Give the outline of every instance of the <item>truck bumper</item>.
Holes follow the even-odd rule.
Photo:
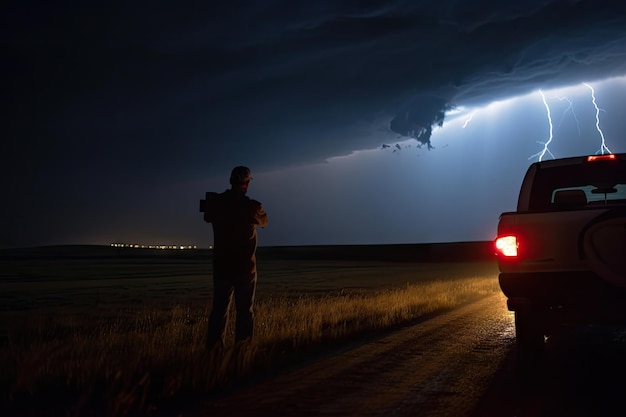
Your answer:
[[[598,276],[590,272],[578,271],[571,272],[529,273],[499,273],[499,285],[508,299],[507,304],[509,310],[514,311],[544,310],[549,309],[559,311],[573,317],[584,317],[594,321],[626,321],[626,289],[609,284]]]

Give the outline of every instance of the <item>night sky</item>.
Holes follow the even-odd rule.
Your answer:
[[[249,165],[254,177],[247,195],[263,202],[270,224],[259,232],[259,245],[424,243],[492,240],[500,213],[515,209],[519,187],[529,164],[540,159],[609,152],[626,152],[626,3],[600,0],[458,1],[318,1],[257,0],[220,2],[63,2],[11,1],[0,7],[2,47],[2,121],[0,247],[114,243],[211,245],[212,231],[197,209],[205,191],[224,191],[233,165]],[[548,113],[554,122],[551,138]]]

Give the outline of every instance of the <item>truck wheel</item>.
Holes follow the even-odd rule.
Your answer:
[[[541,355],[543,351],[545,343],[543,324],[541,319],[541,315],[534,311],[515,311],[515,319],[516,341],[520,357],[529,358],[535,358]]]

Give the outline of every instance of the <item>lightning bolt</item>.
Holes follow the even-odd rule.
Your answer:
[[[596,110],[595,115],[596,122],[595,124],[596,128],[600,135],[601,139],[601,145],[600,149],[595,154],[604,154],[606,150],[610,154],[612,153],[610,149],[606,146],[605,139],[602,129],[600,127],[600,122],[599,115],[600,111],[604,111],[604,109],[599,108],[596,101],[595,92],[594,88],[588,83],[584,83],[582,84],[589,88],[591,92],[592,102]]]
[[[560,101],[566,101],[568,102],[568,106],[564,111],[558,126],[557,129],[558,130],[562,124],[565,117],[568,111],[572,111],[571,112],[576,122],[577,128],[580,137],[581,130],[580,132],[580,124],[576,114],[574,110],[573,103],[569,98],[565,96],[561,97],[557,96],[553,96],[552,98],[556,98]]]
[[[538,157],[538,161],[542,161],[542,159],[547,152],[554,160],[555,158],[552,153],[549,149],[549,146],[553,139],[553,123],[550,108],[547,102],[546,98],[544,94],[541,90],[538,90],[542,98],[543,103],[546,109],[549,126],[549,135],[548,140],[544,142],[538,141],[539,144],[543,145],[543,149],[539,152],[533,155],[528,158],[529,160]]]
[[[464,129],[466,128],[469,123],[473,118],[475,113],[475,111],[473,111],[465,121],[462,127]]]

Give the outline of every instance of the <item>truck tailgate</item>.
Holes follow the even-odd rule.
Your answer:
[[[501,272],[570,271],[593,271],[603,278],[621,286],[626,286],[626,207],[612,208],[603,207],[567,211],[555,211],[539,213],[502,213],[498,227],[498,235],[515,235],[518,239],[518,257],[500,263]]]

